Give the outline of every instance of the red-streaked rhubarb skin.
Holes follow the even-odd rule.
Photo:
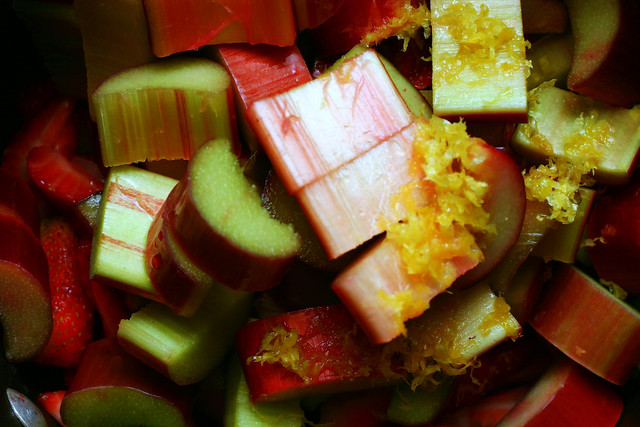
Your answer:
[[[623,408],[622,399],[610,385],[572,361],[567,359],[562,359],[547,371],[530,390],[528,394],[498,423],[498,427],[523,427],[573,426],[590,427],[613,427],[619,418]]]
[[[264,256],[250,252],[238,246],[209,225],[200,212],[197,203],[191,195],[188,173],[177,185],[167,199],[167,212],[165,221],[175,237],[176,244],[183,248],[185,256],[196,266],[216,281],[237,290],[248,291],[260,291],[268,289],[276,285],[296,255],[277,257]]]
[[[294,194],[301,188],[352,160],[384,141],[410,124],[412,116],[406,104],[400,95],[375,51],[370,50],[346,61],[335,71],[322,75],[310,82],[278,95],[257,100],[247,111],[247,117],[272,163],[290,193]]]
[[[3,167],[0,167],[0,215],[9,215],[14,217],[25,223],[29,227],[36,237],[39,237],[40,231],[40,216],[34,195],[28,184],[16,174]]]
[[[334,291],[347,307],[372,342],[386,343],[405,332],[404,321],[419,316],[428,308],[430,301],[448,287],[434,280],[427,283],[409,275],[397,247],[387,239],[382,239],[340,273],[331,285]],[[399,305],[393,305],[390,300],[393,295],[406,290],[411,291],[411,304],[402,312],[398,312]],[[477,265],[476,261],[468,257],[459,257],[449,261],[454,266],[460,275]]]
[[[338,169],[300,189],[295,195],[313,227],[330,259],[335,259],[381,233],[385,231],[385,221],[393,222],[401,220],[407,213],[403,206],[395,200],[402,187],[420,178],[416,171],[412,171],[410,159],[413,151],[413,144],[416,134],[416,126],[412,125]]]
[[[640,361],[640,313],[636,310],[617,298],[594,280],[572,265],[562,263],[542,293],[531,315],[530,323],[537,332],[568,356],[599,376],[615,384],[624,384]]]
[[[254,403],[298,398],[304,396],[364,389],[391,383],[374,365],[372,370],[365,369],[381,354],[381,348],[371,343],[358,330],[354,320],[343,305],[331,305],[305,309],[261,319],[247,324],[236,333],[235,344],[241,359],[251,398]],[[296,330],[298,335],[298,346],[301,360],[308,360],[310,364],[308,382],[296,373],[278,363],[261,363],[250,359],[259,353],[264,335],[272,331],[275,327],[281,327],[287,331]],[[395,382],[402,381],[400,377],[396,377]]]
[[[165,220],[166,216],[166,203],[155,217],[150,227],[145,252],[145,260],[150,279],[157,294],[157,299],[170,307],[175,313],[189,317],[196,313],[211,285],[211,279],[207,277],[197,278],[191,276],[185,266],[180,264],[178,256],[175,252],[177,245],[171,245],[169,240],[174,238],[169,229]]]
[[[270,0],[257,2],[248,0],[186,0],[178,3],[166,0],[143,0],[148,24],[152,48],[155,56],[164,57],[178,52],[194,50],[207,44],[245,42],[253,44],[267,44],[281,46],[289,46],[294,44],[297,35],[292,0]]]

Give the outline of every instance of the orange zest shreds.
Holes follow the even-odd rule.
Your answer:
[[[540,165],[523,172],[527,197],[530,200],[546,201],[552,207],[549,217],[565,224],[572,223],[576,217],[579,200],[578,190],[580,186],[592,186],[594,182],[590,175],[603,158],[608,147],[614,144],[614,131],[611,126],[606,120],[600,119],[596,109],[592,109],[587,113],[581,113],[572,124],[568,125],[562,137],[562,153],[552,156],[546,165]],[[538,145],[552,152],[551,144],[538,132],[538,124],[542,117],[543,112],[536,108],[530,108],[529,120],[527,124],[522,125],[527,136]],[[554,83],[548,82],[531,91],[529,98],[531,103],[536,103],[539,91]]]
[[[423,178],[418,184],[428,194],[416,201],[416,184],[403,187],[397,197],[410,213],[404,220],[387,226],[387,237],[398,246],[409,274],[420,277],[423,282],[434,280],[447,287],[459,276],[454,260],[459,257],[471,258],[478,262],[483,259],[482,248],[476,243],[476,233],[496,233],[494,225],[490,223],[489,213],[482,206],[488,191],[488,185],[472,176],[469,171],[474,167],[474,160],[469,153],[469,148],[477,142],[468,136],[464,123],[450,123],[436,116],[431,119],[419,119],[411,165],[418,169]]]
[[[430,22],[430,12],[426,4],[422,3],[417,7],[413,7],[411,0],[407,0],[403,4],[399,5],[398,12],[381,27],[377,27],[365,35],[360,43],[366,46],[373,46],[385,39],[394,36],[403,41],[403,50],[406,50],[411,39],[420,40],[420,36],[429,37],[431,29]]]
[[[263,336],[259,352],[247,360],[247,363],[253,362],[257,362],[262,364],[267,363],[271,364],[278,363],[291,371],[296,373],[303,379],[308,379],[307,371],[309,370],[308,361],[302,359],[300,353],[297,343],[298,339],[298,334],[296,330],[287,331],[284,327],[277,327]]]
[[[515,29],[506,25],[502,20],[491,16],[488,6],[483,3],[478,10],[472,3],[453,1],[450,6],[438,13],[433,15],[432,21],[440,26],[446,27],[449,35],[458,47],[458,51],[444,54],[442,67],[445,72],[446,80],[450,82],[456,81],[465,69],[469,69],[477,75],[479,85],[484,79],[495,78],[496,68],[500,69],[503,75],[509,75],[518,72],[524,68],[529,72],[531,65],[530,61],[526,59],[525,50],[530,47],[530,43],[517,33]]]

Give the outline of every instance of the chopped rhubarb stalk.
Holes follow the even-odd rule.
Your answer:
[[[194,400],[194,390],[178,386],[152,369],[125,352],[114,339],[105,338],[94,342],[88,346],[59,409],[64,425],[108,425],[117,424],[179,426],[189,426],[189,416]]]
[[[94,110],[91,96],[95,88],[106,79],[123,70],[135,66],[150,62],[156,59],[151,50],[147,25],[142,0],[111,0],[107,2],[96,2],[92,0],[76,0],[74,4],[76,12],[80,25],[82,36],[87,85],[86,92],[92,117],[94,117]]]
[[[159,160],[190,159],[197,148],[210,139],[222,136],[236,141],[234,100],[230,77],[221,65],[203,58],[176,57],[164,59],[127,69],[109,78],[97,87],[92,98],[95,109],[103,161],[106,166],[120,165],[149,160]]]
[[[14,216],[7,216],[0,213],[0,235],[2,239],[0,247],[0,322],[3,330],[2,343],[7,360],[11,363],[23,362],[36,356],[47,343],[51,334],[53,321],[52,316],[47,258],[38,238],[24,222]]]
[[[297,35],[292,0],[272,0],[256,2],[245,0],[194,0],[178,3],[166,0],[143,0],[153,52],[157,57],[164,57],[179,52],[194,50],[208,44],[244,42],[252,44],[265,44],[281,46],[290,46],[294,44]]]
[[[571,66],[573,50],[573,40],[570,32],[562,34],[549,34],[532,43],[531,47],[527,52],[527,58],[532,62],[531,73],[527,79],[527,89],[532,90],[547,81],[555,80],[557,87],[565,88],[568,74]]]
[[[524,189],[519,168],[508,155],[476,138],[469,137],[462,123],[452,124],[434,117],[416,121],[415,127],[407,129],[396,138],[391,138],[325,178],[307,186],[298,193],[300,201],[330,255],[336,247],[347,250],[385,230],[390,242],[366,253],[337,277],[333,287],[375,342],[386,342],[404,331],[403,322],[419,315],[427,309],[431,298],[448,288],[461,276],[459,287],[470,286],[485,276],[502,259],[517,240],[524,216]],[[355,215],[356,221],[345,226],[345,219]],[[387,262],[397,267],[384,269]],[[320,219],[326,223],[318,227]],[[335,222],[333,215],[342,220]]]
[[[640,65],[640,57],[636,54],[640,49],[640,33],[637,29],[637,24],[640,20],[640,5],[637,1],[619,0],[600,1],[596,0],[583,1],[567,0],[565,3],[568,11],[574,43],[573,58],[567,82],[569,89],[609,104],[629,108],[640,102],[640,81],[635,71]]]
[[[603,286],[572,265],[562,264],[555,273],[551,281],[544,290],[531,315],[530,323],[538,333],[571,358],[596,374],[615,384],[624,384],[636,367],[640,358],[640,313],[610,292]]]
[[[423,35],[429,35],[429,10],[425,4],[414,7],[417,2],[410,0],[375,1],[367,0],[345,0],[341,6],[330,19],[309,32],[314,45],[321,55],[328,56],[344,53],[359,44],[371,46],[388,37],[396,36],[407,41],[411,38],[419,38]]]
[[[548,162],[527,174],[536,186],[527,186],[536,193],[538,198],[547,199],[554,209],[553,216],[559,220],[570,219],[578,206],[573,197],[584,176],[592,174],[599,183],[617,185],[628,181],[633,170],[640,145],[640,106],[630,109],[615,107],[569,91],[557,88],[550,84],[544,84],[530,92],[528,123],[518,124],[510,145],[517,153],[537,162]]]
[[[177,244],[183,249],[185,255],[196,266],[215,280],[234,289],[249,291],[262,291],[275,286],[293,260],[300,245],[299,237],[290,225],[281,223],[270,216],[268,211],[262,207],[260,195],[255,185],[244,175],[237,158],[231,150],[231,144],[228,140],[218,139],[204,144],[190,162],[188,172],[168,197],[165,221],[172,230]]]
[[[216,46],[216,57],[227,70],[231,76],[236,96],[237,115],[242,133],[250,148],[254,149],[258,148],[258,143],[246,120],[245,113],[248,107],[255,101],[261,98],[279,94],[311,80],[311,75],[305,61],[296,45],[285,47],[266,45],[251,45],[244,43],[240,44],[224,44]]]
[[[155,299],[161,301],[178,314],[189,317],[195,313],[204,299],[212,284],[212,279],[193,264],[175,241],[175,237],[165,221],[166,213],[166,202],[152,221],[149,230],[145,252],[145,260],[150,280],[153,285],[157,295]]]
[[[431,2],[433,35],[432,51],[433,71],[433,100],[434,114],[448,118],[458,117],[521,121],[526,120],[527,104],[526,81],[529,66],[525,52],[527,44],[523,37],[520,2],[516,0],[470,0],[462,2],[450,0],[435,0]]]
[[[253,299],[253,294],[236,291],[217,283],[213,283],[208,293],[196,312],[190,317],[179,316],[165,305],[154,301],[133,314],[130,318],[122,321],[118,330],[118,340],[126,351],[180,385],[193,384],[202,380],[222,361],[233,345],[234,333],[247,322]]]
[[[339,9],[346,0],[294,0],[292,1],[295,14],[296,26],[299,31],[316,27],[331,18]]]
[[[412,156],[413,142],[416,137],[417,125],[412,125],[347,164],[300,189],[295,195],[307,216],[330,259],[335,259],[381,233],[385,231],[386,223],[380,220],[384,218],[390,222],[397,221],[406,217],[408,209],[396,199],[400,188],[420,178],[420,174],[412,169],[408,160]]]
[[[514,406],[501,420],[498,426],[503,427],[514,427],[523,426],[542,427],[552,425],[576,425],[592,427],[614,426],[619,418],[623,408],[623,400],[610,385],[601,380],[570,360],[562,359],[544,373],[519,403]]]
[[[278,95],[258,100],[247,110],[247,117],[266,152],[290,193],[295,193],[301,188],[352,160],[384,141],[410,124],[411,114],[375,51],[369,50],[364,53],[346,61],[335,71],[324,74],[310,82]]]
[[[144,253],[146,248],[149,229],[154,219],[169,194],[177,182],[176,180],[131,166],[121,166],[111,168],[104,190],[94,232],[93,248],[91,256],[91,274],[93,278],[126,291],[152,299],[159,299],[146,270]]]
[[[357,390],[408,381],[414,389],[430,381],[435,374],[459,375],[467,370],[479,355],[509,337],[514,339],[519,335],[520,326],[510,314],[508,306],[485,286],[478,286],[458,293],[443,295],[431,310],[410,325],[407,335],[384,345],[372,344],[343,305],[324,306],[290,312],[251,322],[236,333],[236,345],[242,361],[252,401],[257,402],[275,401],[318,394]]]
[[[561,224],[548,232],[541,241],[533,250],[533,255],[543,258],[547,262],[552,260],[570,264],[575,262],[577,253],[582,243],[583,235],[590,213],[591,207],[597,191],[589,188],[579,187],[579,203],[574,221],[569,224]]]

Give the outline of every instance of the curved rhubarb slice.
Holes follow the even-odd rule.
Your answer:
[[[40,216],[34,195],[27,183],[16,174],[3,167],[0,167],[0,215],[9,215],[25,223],[34,234],[35,236],[39,236],[40,230]]]
[[[191,262],[176,242],[171,228],[167,226],[166,218],[166,203],[156,215],[149,229],[145,254],[145,260],[150,280],[158,296],[157,300],[167,305],[178,314],[189,317],[195,313],[205,297],[212,284],[212,279],[195,266]]]
[[[193,391],[176,385],[127,353],[119,346],[115,338],[106,338],[89,344],[86,350],[61,405],[60,411],[63,422],[67,425],[142,425],[187,426],[190,422],[189,414],[193,405]]]
[[[32,359],[48,343],[53,324],[51,308],[47,259],[38,239],[27,225],[14,217],[0,215],[0,235],[2,239],[0,246],[0,321],[3,331],[2,342],[7,359],[13,363]]]
[[[221,65],[206,59],[177,57],[159,60],[130,68],[116,74],[101,83],[94,91],[92,99],[95,110],[103,160],[106,166],[122,165],[146,160],[177,159],[190,159],[197,148],[212,138],[222,137],[235,138],[235,111],[230,77]]]
[[[572,265],[562,264],[548,285],[543,291],[531,315],[530,323],[536,331],[568,356],[596,374],[615,384],[624,384],[640,360],[640,313],[616,297],[601,285]]]
[[[277,284],[295,256],[300,245],[299,237],[290,225],[281,223],[270,217],[268,211],[262,207],[260,195],[256,187],[243,174],[237,157],[233,154],[229,140],[219,139],[208,142],[200,148],[190,163],[188,172],[171,193],[167,200],[167,225],[173,229],[176,242],[184,251],[185,255],[199,268],[215,280],[234,289],[248,291],[265,290]]]
[[[499,427],[512,427],[521,426],[542,427],[552,425],[576,425],[593,427],[614,426],[621,415],[623,405],[622,398],[613,390],[611,386],[569,360],[564,359],[559,361],[547,371],[529,391],[520,402],[513,407],[502,419],[498,424]]]

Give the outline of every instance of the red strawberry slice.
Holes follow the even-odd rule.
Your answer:
[[[61,425],[63,425],[60,413],[60,409],[62,400],[66,394],[66,390],[57,390],[59,391],[46,392],[39,394],[37,399],[39,404]]]
[[[95,177],[78,163],[70,160],[50,146],[42,146],[32,149],[27,158],[29,176],[45,196],[54,203],[68,206],[72,206],[97,192],[102,191],[104,182]]]
[[[58,150],[68,155],[75,151],[77,142],[77,128],[78,124],[76,120],[70,120],[76,104],[75,100],[69,97],[55,96],[33,117],[25,123],[9,144],[2,159],[2,165],[28,181],[28,175],[26,161],[27,156],[32,148],[44,145],[53,146]]]
[[[50,339],[41,353],[37,356],[36,361],[45,364],[64,367],[72,366],[78,363],[83,351],[92,338],[94,314],[92,305],[85,292],[79,279],[78,273],[76,253],[78,245],[78,239],[70,222],[62,217],[43,221],[41,232],[41,243],[47,257],[49,268],[49,283],[50,287],[53,319],[53,328]]]

